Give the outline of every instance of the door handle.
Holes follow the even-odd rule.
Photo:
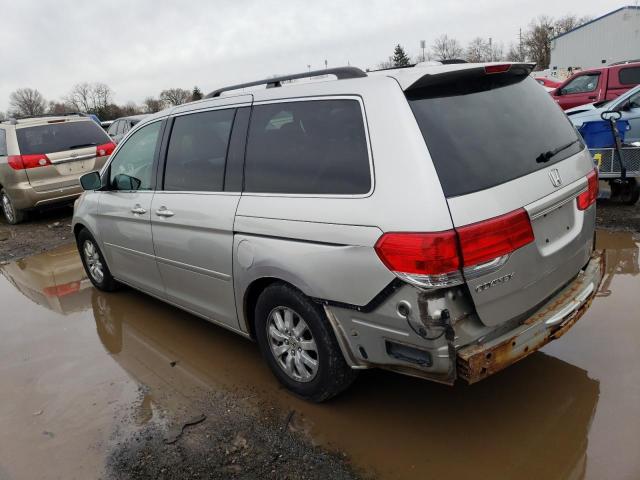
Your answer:
[[[136,204],[134,208],[131,209],[131,212],[135,214],[144,214],[148,211],[146,209],[142,208],[140,204]]]
[[[171,211],[169,210],[164,206],[162,206],[155,212],[157,216],[164,217],[171,217],[175,214]]]
[[[596,96],[589,96],[588,99],[591,100],[595,100],[596,98]]]

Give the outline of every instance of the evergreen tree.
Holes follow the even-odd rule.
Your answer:
[[[199,100],[203,98],[203,95],[200,89],[196,86],[195,85],[192,91],[191,98],[192,102],[193,101]]]
[[[395,48],[393,58],[392,56],[393,65],[396,67],[402,67],[410,65],[410,59],[406,54],[402,46],[399,43]]]

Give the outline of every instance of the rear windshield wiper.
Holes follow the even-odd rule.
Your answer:
[[[547,162],[556,155],[572,146],[576,143],[581,142],[577,138],[572,141],[553,150],[541,153],[536,159],[536,163],[545,163]]]
[[[97,146],[97,143],[86,143],[84,144],[73,145],[67,148],[70,150],[87,147],[93,146]]]

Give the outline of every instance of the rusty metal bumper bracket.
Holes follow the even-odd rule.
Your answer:
[[[497,372],[536,351],[549,342],[560,337],[576,323],[589,307],[602,281],[604,269],[604,255],[599,251],[594,251],[588,264],[574,280],[553,297],[537,311],[514,329],[501,336],[484,343],[467,345],[457,351],[457,375],[470,383],[475,383]]]

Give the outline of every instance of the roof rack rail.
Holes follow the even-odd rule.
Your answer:
[[[240,84],[232,85],[215,90],[204,97],[209,98],[219,97],[223,92],[256,86],[266,84],[267,88],[279,87],[283,84],[281,82],[324,75],[335,75],[338,80],[345,79],[360,78],[368,76],[365,72],[356,67],[338,67],[281,76]]]
[[[87,114],[79,112],[69,112],[65,113],[58,113],[60,114],[52,113],[42,114],[38,115],[22,116],[12,116],[7,119],[7,121],[14,120],[21,120],[37,118],[50,117],[60,117],[77,115],[78,116],[87,116]]]

